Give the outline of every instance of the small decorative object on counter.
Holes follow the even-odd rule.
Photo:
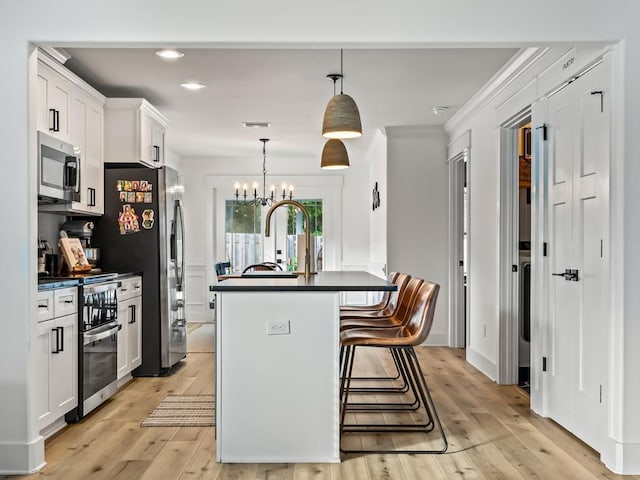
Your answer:
[[[84,249],[79,238],[60,237],[60,247],[63,257],[70,273],[90,271],[92,267],[89,263],[85,255]]]

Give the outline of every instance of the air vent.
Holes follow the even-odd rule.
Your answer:
[[[247,128],[269,128],[270,126],[270,122],[243,122],[243,126]]]

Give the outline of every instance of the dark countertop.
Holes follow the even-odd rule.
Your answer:
[[[95,283],[101,281],[116,280],[128,278],[139,275],[143,275],[139,272],[124,272],[120,273],[112,272],[106,273],[100,272],[98,273],[90,273],[61,276],[41,277],[38,278],[38,291],[49,290],[71,287],[76,287],[81,285]]]
[[[303,274],[295,278],[262,278],[240,277],[230,277],[209,287],[209,291],[230,292],[257,292],[308,291],[392,291],[397,289],[396,285],[366,272],[358,271],[323,271],[312,275],[307,280]]]

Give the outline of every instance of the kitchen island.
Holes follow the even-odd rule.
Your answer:
[[[300,463],[339,462],[339,311],[341,291],[387,291],[396,289],[395,285],[365,272],[321,272],[307,277],[300,275],[295,278],[258,278],[252,277],[230,278],[211,286],[210,290],[216,292],[217,317],[216,334],[216,430],[218,462],[283,463]]]

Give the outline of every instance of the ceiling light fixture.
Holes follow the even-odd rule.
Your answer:
[[[181,83],[180,86],[186,89],[195,91],[198,90],[205,88],[205,85],[201,83],[197,82],[188,82],[184,83]]]
[[[247,128],[268,128],[271,126],[270,122],[242,122],[244,127]]]
[[[350,167],[347,150],[343,142],[339,139],[329,139],[324,145],[321,158],[321,169],[344,169]]]
[[[162,49],[156,51],[155,54],[160,57],[166,59],[176,59],[184,57],[184,53],[180,51],[173,49]]]
[[[440,116],[444,115],[448,112],[449,108],[450,107],[444,106],[437,106],[432,108],[433,114],[436,116]]]
[[[328,74],[327,77],[332,79],[334,83],[334,95],[328,103],[324,113],[322,135],[327,138],[354,138],[362,135],[362,130],[360,116],[358,108],[353,98],[343,93],[343,51],[341,48],[340,53],[340,74]],[[336,95],[336,82],[340,78],[340,94]]]
[[[248,186],[245,182],[241,187],[240,183],[235,183],[234,187],[235,191],[235,199],[243,205],[254,205],[269,206],[276,202],[276,187],[273,185],[270,186],[270,192],[267,197],[266,182],[266,143],[270,140],[267,138],[262,138],[258,140],[263,143],[262,154],[263,152],[263,175],[262,196],[258,195],[259,182],[254,182],[252,186],[253,190],[253,199],[247,200],[248,196]],[[284,182],[281,187],[282,193],[279,195],[283,200],[287,198],[292,199],[293,197],[293,190],[294,188],[292,184],[288,185]]]

